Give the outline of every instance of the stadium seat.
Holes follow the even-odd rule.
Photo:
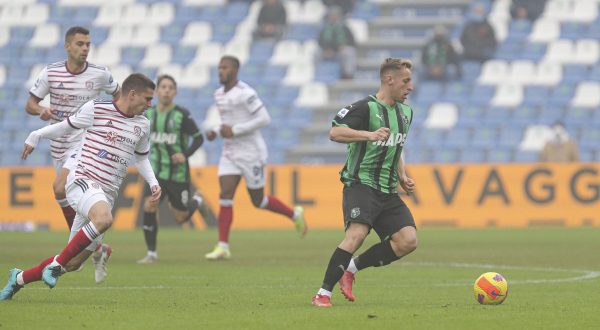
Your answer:
[[[0,87],[4,86],[6,79],[6,67],[2,64],[0,64]]]
[[[210,70],[207,66],[197,63],[193,63],[183,68],[181,79],[180,77],[179,82],[182,87],[186,87],[197,88],[205,86],[210,80]]]
[[[222,6],[226,4],[227,0],[183,0],[183,4],[185,5],[204,6]]]
[[[200,63],[204,65],[213,66],[218,64],[222,55],[224,55],[222,46],[220,43],[208,42],[199,46],[196,52],[196,55],[192,62],[195,63]]]
[[[183,70],[182,65],[178,64],[168,64],[170,65],[165,65],[158,68],[158,75],[163,74],[167,74],[172,76],[175,80],[179,82],[181,79],[183,75]]]
[[[110,27],[108,36],[104,43],[119,46],[126,46],[130,45],[134,37],[134,27],[127,25],[114,25]]]
[[[188,46],[196,46],[201,45],[207,42],[211,39],[212,35],[212,27],[209,23],[203,22],[192,22],[186,26],[183,38],[180,42],[181,45]]]
[[[551,19],[557,21],[565,21],[570,19],[572,15],[573,8],[571,0],[551,0],[546,3],[545,9],[541,17],[541,18],[546,19]]]
[[[167,64],[171,62],[172,53],[172,49],[170,45],[164,44],[158,44],[150,46],[146,49],[145,55],[141,63],[142,66],[156,67]]]
[[[151,5],[148,11],[146,21],[151,22],[162,27],[167,27],[172,24],[175,16],[175,9],[174,4],[166,2],[159,2]]]
[[[505,147],[503,148],[493,148],[488,150],[486,161],[492,163],[504,163],[511,162],[512,160],[512,156],[513,152],[511,148]]]
[[[502,60],[489,60],[484,63],[478,81],[481,84],[497,84],[506,81],[510,77],[509,66],[507,62]]]
[[[299,95],[294,102],[294,105],[300,107],[313,107],[325,105],[328,101],[328,93],[327,86],[322,83],[313,82],[301,85]]]
[[[423,126],[430,129],[449,129],[455,126],[458,119],[458,110],[455,104],[449,103],[434,103],[429,110],[429,114]]]
[[[101,65],[105,65],[110,67],[117,64],[121,62],[121,47],[119,46],[105,43],[97,47],[92,47],[88,57],[88,61],[92,63]]]
[[[32,26],[36,26],[47,21],[50,13],[49,4],[35,3],[33,4],[25,5],[23,15],[18,23],[20,25]]]
[[[510,77],[509,79],[512,83],[528,85],[529,84],[534,84],[536,81],[535,75],[537,67],[532,61],[526,60],[516,60],[511,63],[509,75]]]
[[[599,5],[597,1],[573,1],[573,7],[570,19],[575,20],[582,22],[589,23],[597,19],[598,17],[598,9]]]
[[[120,19],[122,24],[138,25],[143,24],[158,24],[148,20],[149,16],[149,7],[145,4],[135,2],[124,6],[122,10]],[[164,14],[167,15],[166,11]]]
[[[237,57],[242,65],[245,64],[249,56],[250,46],[248,41],[231,40],[231,41],[224,45],[223,50],[223,55],[232,55]]]
[[[575,56],[573,62],[582,64],[593,65],[597,63],[600,58],[600,47],[598,39],[581,39],[576,42],[575,48]]]
[[[300,42],[293,40],[281,40],[276,44],[273,55],[269,61],[273,64],[289,64],[295,61],[299,56],[302,52],[302,48]]]
[[[122,21],[122,13],[124,9],[124,5],[108,3],[103,5],[99,8],[97,17],[95,19],[93,24],[96,26],[103,26],[110,27],[119,24],[124,24]]]
[[[552,86],[556,86],[560,82],[562,78],[562,67],[560,63],[556,63],[544,61],[538,63],[535,82],[538,85]]]
[[[283,83],[287,85],[301,85],[309,83],[314,80],[315,73],[315,69],[313,63],[308,61],[299,61],[293,63],[289,65],[286,75],[283,80]]]
[[[600,106],[600,83],[594,82],[582,82],[577,86],[574,97],[571,102],[571,105],[577,107],[595,107]]]
[[[110,70],[114,80],[116,81],[120,84],[133,72],[131,66],[123,64],[121,64],[117,65],[111,66]]]
[[[488,127],[477,127],[473,132],[472,138],[469,142],[469,145],[473,147],[491,149],[496,147],[498,143],[498,134],[496,129]]]
[[[40,47],[47,48],[55,46],[61,38],[60,31],[60,27],[55,24],[44,24],[36,27],[33,37],[28,44],[33,47]]]
[[[553,41],[549,45],[546,54],[543,60],[549,62],[568,63],[572,61],[574,57],[575,51],[574,46],[572,41],[567,39],[561,39]]]
[[[514,153],[514,158],[512,159],[516,162],[533,163],[539,161],[539,152],[537,151],[522,150],[518,150]]]
[[[353,18],[345,20],[352,33],[357,44],[365,43],[369,38],[369,24],[365,20]]]
[[[549,18],[540,17],[534,24],[532,31],[528,38],[530,42],[550,42],[557,39],[560,35],[560,24],[557,20]]]
[[[510,107],[514,107],[520,105],[523,99],[523,88],[521,84],[510,82],[512,83],[505,83],[498,85],[496,92],[489,104],[495,106]]]
[[[545,125],[531,125],[526,128],[522,141],[519,145],[519,150],[528,151],[540,151],[544,146],[546,142],[552,135],[551,129]]]
[[[0,26],[0,49],[6,45],[10,39],[10,30],[8,26]]]

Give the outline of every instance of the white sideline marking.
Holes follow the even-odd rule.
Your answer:
[[[556,283],[577,282],[594,279],[600,277],[600,271],[596,271],[576,269],[550,268],[485,264],[459,263],[417,262],[403,262],[398,266],[431,267],[468,268],[487,268],[495,270],[501,269],[512,270],[519,270],[562,273],[580,273],[580,275],[572,277],[553,279],[512,280],[508,280],[510,285],[517,284],[539,284]],[[60,290],[146,290],[169,289],[191,289],[202,288],[205,286],[165,286],[161,285],[153,286],[100,286],[78,287],[61,287]],[[472,282],[461,282],[433,284],[433,286],[462,286],[470,284]],[[50,290],[46,287],[34,287],[27,290]],[[276,287],[269,285],[256,286],[262,288],[271,288]],[[279,287],[290,287],[283,284]]]
[[[573,277],[553,279],[542,279],[520,280],[508,280],[509,284],[538,284],[555,283],[576,282],[594,279],[600,277],[600,272],[596,271],[576,269],[548,268],[535,267],[515,266],[505,265],[483,264],[459,263],[446,263],[424,262],[406,262],[402,265],[411,266],[423,266],[440,267],[463,268],[489,268],[490,270],[495,269],[521,270],[547,272],[574,273],[581,273],[581,275]],[[444,284],[443,286],[453,286],[459,284]]]

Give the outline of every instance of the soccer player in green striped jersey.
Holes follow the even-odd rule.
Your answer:
[[[194,212],[198,209],[207,222],[216,223],[216,217],[199,194],[191,195],[190,186],[191,184],[188,159],[203,143],[203,135],[188,110],[174,103],[177,90],[176,82],[172,76],[162,75],[157,78],[157,88],[158,104],[146,110],[146,115],[151,121],[151,130],[150,141],[152,145],[150,159],[155,174],[164,193],[161,198],[168,195],[169,205],[176,221],[181,224],[189,220]],[[158,259],[156,247],[158,224],[157,213],[159,201],[152,203],[150,199],[151,193],[147,188],[144,193],[144,214],[143,223],[144,235],[148,251],[146,256],[138,261],[138,263],[152,263]]]
[[[331,257],[325,273],[323,284],[312,300],[312,304],[319,307],[330,307],[333,287],[339,281],[342,294],[350,301],[356,300],[351,290],[356,271],[372,266],[377,267],[387,265],[414,251],[417,246],[416,226],[412,214],[398,194],[398,183],[405,192],[410,193],[415,189],[415,182],[406,175],[402,153],[404,143],[412,121],[413,109],[404,103],[407,96],[413,89],[412,74],[412,63],[407,60],[395,58],[387,58],[380,67],[380,87],[376,95],[371,95],[340,110],[334,118],[330,132],[330,140],[348,144],[348,153],[346,162],[340,173],[343,184],[343,209],[345,229],[345,237],[335,250]],[[354,253],[359,249],[372,228],[382,241],[372,246],[359,256],[352,258]]]

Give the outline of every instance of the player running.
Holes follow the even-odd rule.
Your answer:
[[[80,108],[78,112],[64,121],[47,126],[31,133],[25,143],[21,159],[26,159],[36,146],[40,138],[53,139],[79,130],[83,131],[81,147],[76,157],[76,169],[70,172],[67,181],[66,192],[70,205],[77,211],[69,242],[59,255],[47,258],[37,266],[24,271],[15,268],[10,271],[7,285],[0,291],[0,300],[10,300],[25,284],[42,279],[50,288],[54,288],[59,277],[66,272],[76,270],[91,254],[102,239],[104,232],[110,228],[114,220],[111,211],[123,180],[127,174],[127,167],[135,162],[139,172],[151,188],[153,201],[159,201],[161,189],[155,177],[148,159],[150,149],[149,136],[150,132],[149,121],[142,113],[150,106],[155,86],[154,82],[142,74],[134,73],[123,82],[122,97],[115,102],[90,101]]]
[[[303,237],[308,230],[304,218],[304,212],[302,206],[296,206],[293,210],[274,196],[268,196],[264,194],[265,175],[265,168],[267,157],[267,148],[259,129],[270,124],[271,119],[264,105],[253,88],[238,79],[238,72],[241,64],[235,56],[222,56],[218,68],[220,82],[223,86],[216,90],[214,94],[215,104],[218,109],[222,124],[218,127],[210,128],[207,133],[207,139],[212,142],[219,134],[224,140],[218,170],[220,189],[220,206],[218,221],[219,240],[213,251],[205,255],[208,260],[228,259],[232,256],[229,247],[229,234],[233,219],[233,197],[243,175],[249,194],[254,206],[284,215],[293,221],[296,229]]]
[[[47,66],[39,73],[33,87],[29,91],[30,95],[25,108],[30,115],[39,115],[42,120],[49,120],[51,124],[63,121],[72,115],[85,103],[98,97],[102,91],[112,95],[115,100],[119,98],[120,93],[118,83],[114,81],[110,72],[106,67],[94,65],[86,61],[90,47],[90,42],[89,30],[82,27],[70,27],[65,34],[65,48],[67,52],[67,59]],[[73,169],[73,162],[67,160],[74,155],[81,139],[82,130],[78,130],[55,138],[51,140],[51,154],[56,173],[53,189],[55,197],[61,208],[69,228],[71,231],[75,212],[66,199],[65,186],[69,171]],[[107,244],[100,244],[92,259],[95,267],[95,283],[101,283],[107,275],[106,264],[112,250]],[[50,93],[50,108],[44,107],[38,103]]]
[[[152,149],[150,156],[152,167],[162,189],[163,193],[162,198],[168,195],[169,205],[176,221],[181,224],[189,220],[197,209],[208,223],[216,223],[216,216],[198,193],[191,197],[190,190],[191,183],[188,159],[203,143],[203,137],[194,120],[188,110],[174,103],[174,99],[177,93],[177,84],[173,77],[168,75],[160,75],[157,80],[157,91],[158,101],[157,105],[148,109],[146,115],[150,122],[151,131],[150,138]],[[158,260],[158,256],[156,247],[158,226],[157,212],[159,203],[151,203],[151,191],[146,188],[144,194],[144,215],[143,228],[147,251],[146,256],[137,262],[141,264],[152,263]]]

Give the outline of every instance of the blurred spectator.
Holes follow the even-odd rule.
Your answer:
[[[462,32],[460,39],[464,49],[463,58],[469,60],[474,60],[483,62],[493,57],[496,49],[497,43],[494,30],[487,20],[486,15],[486,9],[484,5],[480,3],[473,5],[469,21],[466,24]]]
[[[510,11],[513,18],[518,19],[526,19],[531,21],[535,21],[543,12],[546,4],[546,0],[512,0]]]
[[[574,162],[579,161],[579,153],[576,141],[571,138],[564,126],[561,122],[556,122],[552,127],[553,136],[546,143],[540,155],[540,161],[545,162]]]
[[[331,7],[327,13],[327,17],[320,32],[318,42],[321,49],[321,59],[326,60],[339,60],[341,65],[342,79],[351,79],[354,74],[356,66],[356,53],[354,36],[351,31],[345,23],[341,8],[337,7]]]
[[[421,60],[425,71],[425,79],[446,81],[448,77],[448,65],[454,65],[454,76],[459,79],[462,75],[462,70],[459,57],[447,36],[447,31],[445,27],[441,25],[437,25],[434,29],[434,34],[432,39],[425,44],[421,51]]]
[[[271,38],[278,40],[281,38],[286,28],[287,18],[286,9],[280,0],[263,0],[263,3],[258,15],[257,22],[257,28],[254,33],[254,38]]]
[[[345,16],[352,12],[356,1],[354,0],[322,0],[323,3],[329,8],[337,6],[338,7],[342,10],[344,16]]]

